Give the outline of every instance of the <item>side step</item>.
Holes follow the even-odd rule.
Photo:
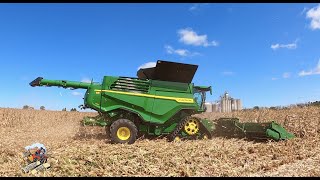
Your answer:
[[[274,121],[263,123],[254,123],[250,122],[244,123],[240,123],[238,118],[221,118],[217,120],[216,127],[214,133],[214,134],[218,136],[241,137],[239,138],[245,137],[253,139],[272,139],[277,141],[282,140],[291,139],[295,137],[292,133],[287,132],[286,129]]]

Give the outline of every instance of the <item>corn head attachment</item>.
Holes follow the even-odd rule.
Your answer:
[[[272,139],[276,141],[283,140],[291,139],[295,137],[292,133],[287,132],[286,129],[279,124],[274,121],[272,121],[264,123],[256,123],[252,122],[240,123],[238,118],[221,118],[217,120],[215,127],[214,133],[216,136],[235,137],[241,137],[239,138],[245,137],[249,139]]]

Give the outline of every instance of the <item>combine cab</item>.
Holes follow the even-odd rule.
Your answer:
[[[31,87],[38,86],[56,86],[66,88],[75,88],[87,89],[85,94],[83,108],[90,108],[99,112],[100,116],[105,122],[106,131],[110,136],[113,143],[134,143],[140,135],[155,136],[166,136],[169,141],[177,139],[188,139],[211,138],[215,129],[217,129],[211,121],[194,117],[192,115],[204,112],[205,108],[204,104],[206,97],[206,92],[212,93],[211,86],[198,86],[193,84],[192,80],[199,66],[195,65],[157,60],[156,67],[137,70],[137,78],[131,77],[124,77],[104,76],[102,83],[89,83],[61,80],[50,80],[39,77],[30,83]]]

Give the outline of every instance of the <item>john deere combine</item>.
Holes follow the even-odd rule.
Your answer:
[[[210,120],[197,118],[190,115],[204,112],[205,108],[204,104],[206,96],[206,91],[212,93],[211,86],[198,86],[193,84],[192,80],[198,67],[197,65],[185,64],[159,60],[154,68],[140,69],[137,73],[138,78],[130,77],[124,77],[104,76],[101,84],[92,82],[90,83],[60,80],[50,80],[39,77],[30,83],[31,87],[38,86],[56,86],[66,88],[83,89],[87,89],[85,94],[83,108],[90,108],[99,112],[105,122],[106,132],[110,134],[111,140],[115,143],[134,143],[140,135],[159,136],[166,136],[169,141],[177,139],[187,139],[212,138],[215,132],[223,131],[226,128],[235,133],[240,131],[245,135],[259,134],[259,137],[270,138],[277,140],[292,138],[291,134],[286,132],[280,125],[275,126],[270,123],[267,126],[258,124],[242,124],[232,119],[226,120],[221,119],[217,127]],[[230,127],[224,126],[229,125]]]

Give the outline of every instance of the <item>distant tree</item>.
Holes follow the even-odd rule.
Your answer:
[[[255,110],[259,110],[259,106],[254,106],[253,109]]]
[[[298,105],[297,103],[297,107],[301,108],[305,106],[305,104],[301,103],[299,103]]]
[[[41,105],[40,110],[45,110],[45,108],[46,107],[42,106]]]
[[[32,109],[33,110],[35,108],[27,105],[25,105],[24,104],[23,109]]]
[[[268,109],[272,110],[276,110],[277,108],[273,106]]]
[[[71,108],[70,112],[71,111],[77,111],[76,108]]]
[[[63,108],[62,111],[66,111],[66,108]]]
[[[316,101],[314,102],[310,102],[310,106],[320,106],[320,101]]]

